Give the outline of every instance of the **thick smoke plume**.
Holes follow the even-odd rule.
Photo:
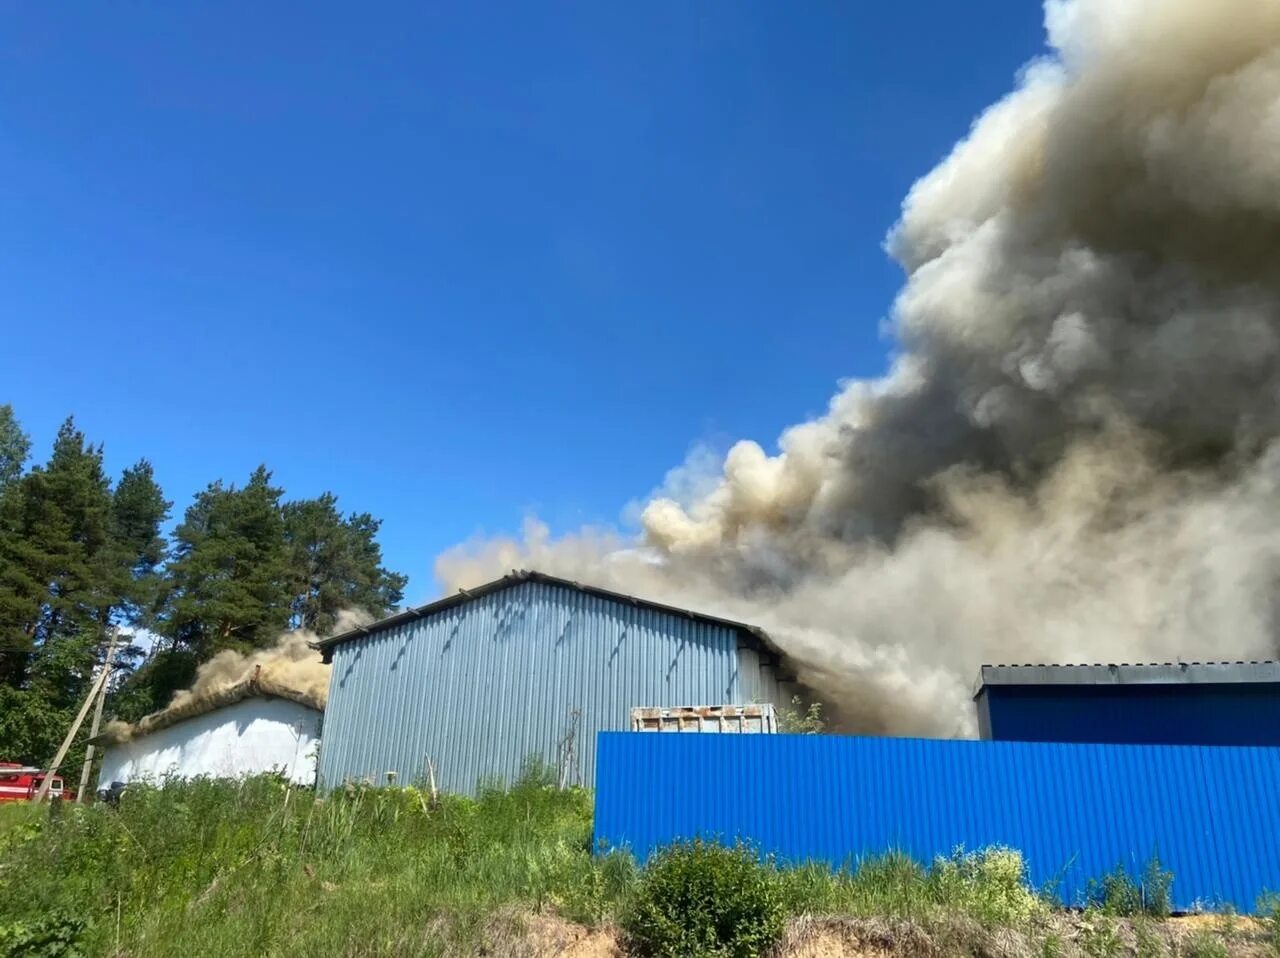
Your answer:
[[[754,621],[770,632],[853,729],[895,733],[971,733],[970,684],[981,661],[1131,661],[1269,656],[1276,650],[1276,589],[1280,556],[1280,0],[1049,0],[1045,16],[1051,54],[1026,66],[1014,91],[983,114],[946,160],[912,187],[886,245],[908,277],[891,313],[899,350],[886,377],[845,384],[823,417],[787,430],[773,456],[751,441],[738,442],[710,475],[695,456],[642,511],[643,543],[629,545],[606,531],[551,541],[535,523],[523,540],[466,546],[442,557],[436,571],[446,586],[466,585],[523,565]]]
[[[219,652],[199,667],[191,688],[178,691],[164,709],[145,717],[135,725],[115,721],[108,723],[104,734],[108,739],[120,742],[165,727],[183,719],[209,711],[226,703],[243,684],[253,682],[256,690],[290,699],[322,710],[326,704],[331,667],[322,662],[320,653],[308,646],[320,637],[307,630],[299,629],[283,633],[275,646],[246,655],[230,650]],[[365,612],[344,611],[339,614],[333,633],[337,634],[368,623],[373,618]]]

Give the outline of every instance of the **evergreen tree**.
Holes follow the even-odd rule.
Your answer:
[[[112,547],[102,555],[100,568],[114,604],[103,612],[103,620],[150,629],[155,622],[162,593],[163,579],[160,568],[168,550],[161,528],[171,506],[155,481],[152,466],[146,459],[125,470],[112,493]],[[130,674],[144,657],[144,649],[131,644],[117,648],[115,662],[126,678],[115,680],[117,696],[126,690],[149,705],[160,695],[164,699],[156,707],[167,703],[173,692],[188,685],[195,666],[193,661],[176,670],[160,668],[151,660],[141,673]],[[137,718],[155,708],[147,707],[130,718]]]
[[[160,527],[168,517],[172,503],[166,500],[154,477],[153,466],[145,459],[124,471],[112,494],[112,549],[107,571],[113,578],[112,593],[125,621],[132,625],[149,626],[153,620],[161,593],[160,567],[166,556],[166,543]]]
[[[60,427],[49,462],[5,486],[0,504],[0,646],[3,650],[4,720],[0,724],[0,752],[24,761],[46,761],[91,683],[102,653],[104,634],[120,601],[115,557],[121,553],[114,534],[113,493],[104,467],[102,447],[89,444],[70,418]]]
[[[22,430],[11,405],[3,403],[0,407],[0,491],[14,482],[21,476],[30,451],[30,439]]]
[[[17,688],[24,680],[29,658],[35,644],[35,629],[45,594],[45,573],[48,564],[41,548],[29,535],[28,498],[25,483],[17,482],[0,491],[0,685]]]
[[[193,651],[200,661],[227,647],[244,651],[271,645],[289,621],[290,578],[280,499],[283,491],[271,484],[271,472],[260,466],[242,489],[215,482],[199,494],[174,532],[173,558],[168,569],[168,593],[162,629],[175,645]]]
[[[170,510],[148,460],[127,468],[113,486],[105,470],[102,447],[89,443],[70,418],[60,427],[49,461],[26,470],[30,444],[8,405],[0,405],[0,758],[39,764],[50,759],[102,661],[107,630],[114,625],[135,625],[158,631],[170,639],[114,690],[112,710],[130,720],[168,704],[174,691],[189,686],[198,665],[224,647],[245,651],[270,645],[290,624],[328,632],[341,611],[351,607],[382,615],[399,603],[407,579],[384,568],[376,537],[380,523],[367,513],[340,514],[334,495],[285,504],[266,467],[257,468],[243,488],[214,483],[197,495],[174,533],[171,554],[161,530]],[[73,776],[83,748],[83,735],[63,768]]]
[[[160,528],[168,509],[147,462],[128,469],[114,490],[104,468],[102,447],[91,445],[70,418],[60,427],[49,462],[0,487],[0,756],[35,763],[47,761],[83,699],[105,652],[106,631],[114,623],[139,621],[146,603],[154,604],[158,566],[165,552]]]
[[[0,759],[31,763],[47,760],[47,743],[56,739],[64,725],[64,711],[37,691],[23,688],[34,643],[34,630],[44,593],[38,547],[27,540],[27,492],[21,479],[30,449],[30,440],[21,429],[10,404],[0,406]]]
[[[125,722],[135,722],[146,715],[166,707],[171,701],[175,692],[189,688],[194,681],[199,662],[191,649],[170,646],[154,648],[140,666],[117,685],[110,698],[110,713]]]
[[[15,686],[24,682],[29,669],[41,669],[43,660],[66,665],[66,658],[58,644],[65,640],[79,648],[92,643],[94,629],[105,624],[112,601],[100,564],[111,547],[111,487],[103,467],[101,447],[91,447],[69,418],[60,429],[48,465],[35,468],[5,491],[0,542],[0,583],[4,583],[0,606],[2,639],[6,654],[5,679]],[[72,695],[92,667],[92,655],[74,675],[63,676]]]
[[[389,612],[400,602],[408,577],[383,569],[381,551],[375,539],[381,523],[367,513],[353,513],[344,519],[338,510],[336,496],[325,492],[320,498],[289,503],[284,506],[284,525],[292,576],[291,624],[325,634],[333,629],[340,611],[357,608],[377,616]]]

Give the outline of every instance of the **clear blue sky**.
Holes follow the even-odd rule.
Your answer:
[[[410,601],[431,597],[433,556],[470,535],[514,530],[533,512],[557,529],[618,519],[624,504],[654,488],[694,442],[755,438],[770,448],[781,428],[822,410],[840,378],[881,372],[888,347],[878,329],[901,278],[880,247],[910,183],[937,162],[1044,42],[1038,6],[1001,0],[876,3],[669,2],[629,3],[50,3],[0,1],[0,398],[13,403],[42,456],[67,413],[105,447],[112,471],[147,455],[178,512],[212,478],[240,481],[264,461],[293,497],[333,490],[345,506],[381,516],[388,564],[411,575]]]

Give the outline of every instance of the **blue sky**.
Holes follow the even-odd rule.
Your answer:
[[[901,277],[880,246],[912,181],[936,163],[1043,43],[1039,8],[1006,0],[891,4],[722,2],[476,4],[0,3],[0,401],[12,401],[42,456],[67,413],[105,447],[113,471],[147,455],[178,512],[208,480],[241,481],[264,461],[293,497],[333,490],[345,506],[381,516],[387,563],[411,576],[410,601],[432,596],[431,562],[442,549],[474,535],[513,531],[534,512],[556,529],[616,521],[627,502],[651,491],[695,443],[755,438],[770,448],[782,428],[821,411],[841,378],[882,372],[889,347],[879,329]]]

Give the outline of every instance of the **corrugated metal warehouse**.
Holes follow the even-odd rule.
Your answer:
[[[997,740],[1135,744],[1280,745],[1280,662],[1194,662],[1188,663],[1097,665],[983,665],[975,695],[981,738]]]
[[[667,606],[534,572],[518,572],[490,583],[315,643],[332,667],[318,771],[322,788],[352,780],[386,781],[390,771],[401,784],[426,779],[429,761],[440,790],[470,794],[486,778],[513,780],[528,757],[537,755],[561,770],[563,781],[590,785],[594,781],[596,736],[599,731],[628,729],[631,708],[788,702],[793,690],[765,633],[752,626]]]

